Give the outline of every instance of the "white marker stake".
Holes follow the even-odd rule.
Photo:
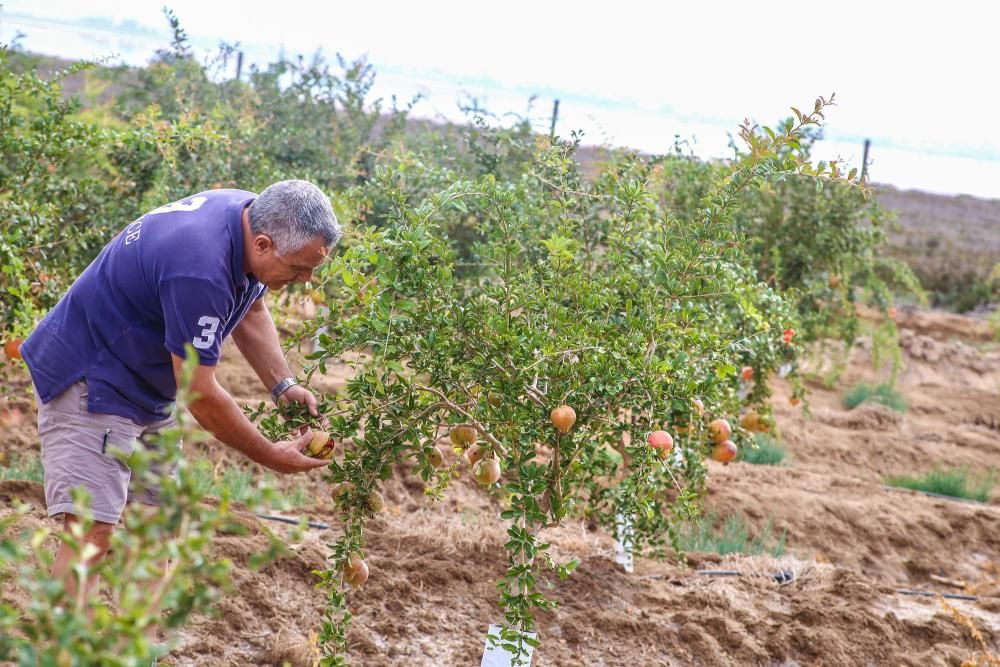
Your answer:
[[[319,339],[320,335],[326,333],[328,329],[326,325],[323,325],[316,331],[312,340],[312,351],[317,351],[320,347],[320,343]],[[318,316],[325,319],[329,316],[330,312],[328,307],[324,304],[318,308]]]
[[[741,401],[745,399],[749,395],[750,391],[750,383],[742,379],[739,384],[738,393],[738,397]]]
[[[615,559],[616,563],[623,566],[626,573],[633,573],[633,559],[632,550],[633,540],[632,521],[630,517],[617,513],[615,522],[616,526]]]
[[[671,451],[669,457],[669,463],[671,467],[682,467],[686,462],[686,457],[683,449],[675,446]]]
[[[503,649],[500,645],[492,646],[488,638],[485,641],[484,653],[480,667],[512,667],[514,658],[513,654]],[[533,653],[533,646],[524,645],[527,655],[522,657],[521,664],[527,666],[531,664]],[[494,635],[499,636],[502,628],[498,625],[490,625],[488,631],[488,635]],[[525,634],[532,639],[536,638],[536,633],[530,632]]]

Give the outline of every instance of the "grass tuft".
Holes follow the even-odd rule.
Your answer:
[[[879,403],[897,412],[904,412],[908,409],[906,402],[902,395],[891,385],[887,383],[883,383],[876,385],[871,385],[862,382],[845,394],[843,398],[843,404],[850,410],[865,402],[869,401]]]
[[[741,447],[737,460],[756,465],[780,465],[785,458],[786,452],[783,446],[774,438],[762,433],[756,433],[754,445]]]
[[[258,477],[250,466],[233,465],[218,473],[210,461],[202,459],[193,464],[199,492],[221,498],[226,493],[230,500],[244,504],[253,509],[286,510],[306,504],[309,499],[309,492],[302,486],[295,486],[284,492],[278,490],[274,475],[268,474]]]
[[[22,480],[43,483],[43,471],[40,456],[35,456],[13,455],[7,465],[0,466],[0,480]]]
[[[994,485],[994,474],[972,476],[968,470],[957,468],[950,469],[937,469],[922,475],[900,475],[887,477],[885,483],[892,486],[982,502],[986,502]]]
[[[712,511],[680,528],[680,541],[683,551],[690,552],[717,553],[721,555],[736,554],[757,555],[768,554],[774,557],[784,555],[787,531],[782,531],[781,535],[775,538],[772,534],[773,528],[770,519],[756,537],[751,537],[751,531],[742,514],[738,513],[726,518],[718,528],[719,519]]]

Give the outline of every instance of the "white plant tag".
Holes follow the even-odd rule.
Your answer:
[[[316,331],[312,339],[312,350],[315,351],[320,349],[320,336],[328,331],[328,327],[325,324]],[[324,304],[318,307],[318,317],[327,318],[330,314],[330,309]]]
[[[779,377],[783,378],[788,376],[788,375],[794,368],[793,364],[789,362],[782,365],[779,369],[778,373]]]
[[[750,392],[750,383],[746,381],[741,380],[739,384],[737,395],[738,395],[739,400],[744,401],[742,400],[746,399]]]
[[[633,557],[632,553],[633,537],[632,522],[631,517],[620,514],[617,514],[615,523],[616,527],[615,558],[616,563],[623,566],[625,573],[633,573]]]
[[[513,654],[502,648],[501,645],[492,646],[488,638],[485,641],[484,652],[480,667],[511,667],[514,665],[513,658]],[[527,666],[531,664],[533,653],[533,647],[525,645],[526,655],[521,658],[521,665]],[[502,629],[500,625],[490,625],[487,634],[499,636]],[[525,635],[533,639],[537,636],[535,632],[529,632]]]

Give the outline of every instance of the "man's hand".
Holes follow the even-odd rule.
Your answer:
[[[215,366],[198,365],[195,370],[188,388],[198,397],[188,405],[188,409],[202,427],[225,444],[236,449],[257,463],[281,473],[291,473],[302,472],[329,464],[326,460],[310,458],[298,452],[311,441],[312,433],[307,431],[286,441],[274,443],[268,441],[246,417],[234,400],[215,380]],[[172,355],[176,375],[180,384],[184,361],[178,355]]]
[[[311,441],[313,434],[307,430],[304,434],[289,440],[274,443],[273,448],[267,460],[260,461],[261,464],[277,472],[286,474],[302,472],[327,465],[329,461],[305,456],[299,452]]]
[[[318,415],[316,398],[309,390],[300,385],[294,385],[290,387],[279,396],[277,402],[279,406],[293,402],[304,404],[308,407],[309,411],[312,416],[317,417]],[[325,427],[329,425],[328,420],[324,417],[319,423]],[[299,431],[301,434],[307,430],[304,425]]]

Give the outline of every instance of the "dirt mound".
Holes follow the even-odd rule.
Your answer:
[[[929,311],[910,308],[900,308],[897,314],[896,321],[900,329],[908,331],[917,336],[925,336],[941,341],[963,340],[973,342],[991,342],[996,340],[996,333],[990,323],[984,319],[938,311]]]
[[[12,506],[19,501],[40,508],[44,508],[45,504],[44,491],[44,487],[39,483],[21,480],[6,480],[0,482],[0,506]]]
[[[839,429],[854,430],[870,430],[881,431],[893,429],[899,426],[902,419],[900,415],[883,406],[876,404],[864,404],[851,411],[821,409],[815,412],[815,420]]]

